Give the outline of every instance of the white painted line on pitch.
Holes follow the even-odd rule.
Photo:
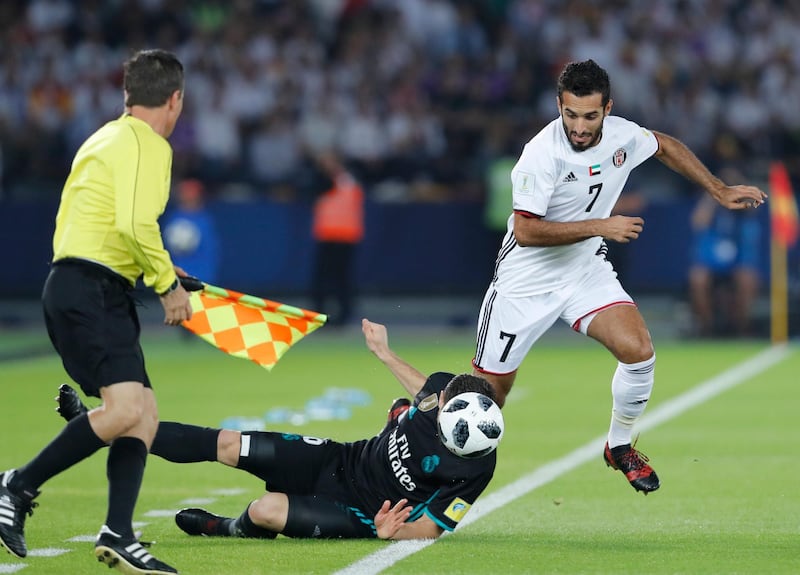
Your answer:
[[[78,543],[87,542],[95,542],[97,538],[97,534],[89,534],[87,535],[78,535],[70,538],[65,541],[68,542],[80,542]]]
[[[154,510],[150,510],[143,514],[146,517],[171,517],[178,513],[179,510],[173,510],[158,509]]]
[[[216,489],[210,492],[214,495],[226,496],[230,496],[241,495],[247,493],[247,490],[240,488],[224,488],[220,489]]]
[[[70,552],[70,549],[56,548],[41,548],[39,549],[34,549],[29,551],[28,557],[56,557],[64,554]]]
[[[795,350],[786,345],[778,345],[770,348],[678,396],[663,403],[644,416],[637,424],[637,430],[650,429],[683,413],[762,372],[783,360]],[[548,483],[598,456],[602,451],[606,435],[594,439],[561,458],[550,462],[496,491],[478,499],[459,526],[458,530],[469,524]],[[334,573],[334,575],[376,575],[401,560],[433,544],[436,539],[396,541],[395,542]]]
[[[15,564],[0,564],[0,574],[10,574],[15,573],[27,567],[27,564],[18,564],[20,563]]]
[[[217,501],[217,498],[189,498],[181,501],[180,500],[180,504],[185,505],[204,505],[211,504]]]

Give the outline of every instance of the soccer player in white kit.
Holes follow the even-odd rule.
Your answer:
[[[606,240],[627,243],[642,234],[644,222],[640,217],[610,215],[631,171],[652,156],[705,189],[715,200],[728,209],[756,208],[766,200],[767,195],[754,186],[729,186],[713,175],[683,143],[663,133],[651,131],[625,119],[611,115],[610,82],[606,71],[592,60],[568,63],[560,74],[556,101],[560,115],[528,142],[511,173],[513,189],[513,212],[495,264],[494,276],[481,304],[473,369],[494,385],[501,407],[515,380],[517,370],[532,345],[559,319],[603,344],[619,361],[611,383],[613,402],[611,422],[603,456],[608,465],[623,472],[633,488],[646,494],[659,488],[659,479],[643,455],[631,445],[632,428],[646,407],[654,382],[655,353],[648,329],[632,297],[624,290],[611,263],[606,260]]]

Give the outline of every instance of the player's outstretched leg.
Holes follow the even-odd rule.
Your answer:
[[[648,462],[648,458],[629,444],[622,445],[612,448],[606,442],[603,456],[607,465],[622,472],[636,491],[641,491],[646,495],[650,492],[657,490],[660,486],[659,478]]]
[[[95,544],[95,555],[99,561],[106,564],[110,567],[114,567],[127,575],[167,575],[178,574],[177,570],[152,556],[135,538],[124,538],[114,532],[104,525],[101,529]]]
[[[56,399],[58,406],[56,410],[67,422],[82,414],[88,411],[88,408],[84,405],[75,389],[67,384],[61,384],[58,395]]]
[[[38,504],[32,501],[39,493],[38,491],[28,496],[24,494],[20,495],[13,492],[8,488],[8,483],[16,470],[8,470],[0,475],[0,543],[8,552],[17,557],[24,558],[27,554],[27,548],[24,533],[24,527],[26,516],[34,514],[32,510]]]
[[[197,508],[187,508],[181,510],[176,514],[175,519],[177,526],[183,531],[189,535],[195,536],[199,535],[206,536],[219,536],[224,537],[233,536],[231,529],[234,519],[215,515],[203,509]]]
[[[175,517],[176,524],[180,529],[189,535],[253,538],[266,539],[273,539],[277,536],[276,532],[254,525],[249,516],[249,505],[238,519],[218,516],[200,508],[187,508],[179,511]]]

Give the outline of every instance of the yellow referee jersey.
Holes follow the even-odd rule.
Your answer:
[[[166,206],[170,189],[172,150],[168,142],[145,122],[130,115],[123,116],[106,124],[86,140],[77,152],[62,192],[53,243],[54,261],[68,257],[90,260],[108,267],[134,284],[139,276],[159,294],[167,291],[176,278],[171,259],[163,244],[158,221]]]

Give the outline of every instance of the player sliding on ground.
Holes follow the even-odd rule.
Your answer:
[[[161,421],[150,453],[177,463],[216,461],[248,472],[265,481],[267,492],[259,499],[250,503],[238,518],[220,517],[202,509],[184,509],[176,515],[176,524],[189,535],[226,536],[273,539],[278,533],[295,538],[365,538],[402,539],[436,538],[446,530],[453,530],[491,480],[497,462],[495,449],[478,457],[458,457],[439,438],[439,415],[443,407],[457,404],[471,392],[480,393],[491,416],[495,431],[489,444],[495,447],[503,428],[502,416],[492,400],[494,393],[486,379],[467,374],[434,373],[428,378],[391,351],[385,326],[363,319],[362,326],[367,346],[390,370],[415,401],[395,400],[385,427],[377,436],[349,443],[282,433],[215,429]],[[68,420],[87,410],[74,390],[65,384],[60,387],[58,412]]]

